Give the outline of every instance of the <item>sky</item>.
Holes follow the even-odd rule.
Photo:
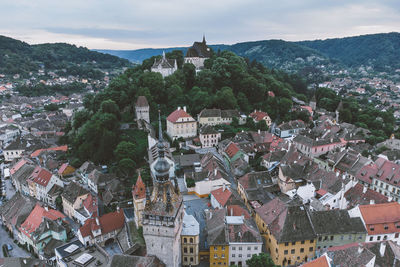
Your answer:
[[[209,44],[232,44],[240,42],[273,39],[281,39],[289,41],[309,40],[353,36],[365,34],[400,31],[400,0],[238,0],[71,0],[0,0],[1,13],[0,20],[0,34],[21,40],[31,44],[44,43],[64,42],[95,49],[120,49],[159,48],[181,46],[189,46],[195,41],[201,41],[204,33]]]

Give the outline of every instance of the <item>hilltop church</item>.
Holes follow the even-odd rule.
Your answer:
[[[205,60],[211,57],[211,49],[207,46],[205,38],[204,34],[202,42],[194,42],[194,44],[187,51],[186,55],[184,59],[184,63],[190,63],[196,66],[196,71],[203,69]]]

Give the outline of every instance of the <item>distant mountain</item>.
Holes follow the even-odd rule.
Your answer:
[[[400,33],[393,32],[391,33],[374,34],[351,37],[309,41],[297,42],[297,44],[316,50],[329,57],[340,61],[350,67],[357,67],[363,65],[372,67],[378,71],[387,71],[391,69],[396,69],[400,68]]]
[[[94,69],[113,69],[131,65],[130,61],[118,57],[93,51],[86,48],[64,43],[30,45],[24,42],[0,35],[0,73],[7,74],[25,74],[30,72],[38,71],[42,66],[49,70],[69,69],[78,73],[85,72],[89,72]]]
[[[381,34],[375,34],[333,39],[295,42],[289,42],[281,40],[270,40],[238,43],[233,45],[210,45],[215,51],[222,50],[230,50],[241,56],[249,58],[251,60],[256,60],[271,68],[281,69],[289,71],[298,71],[308,67],[313,67],[317,65],[326,65],[336,68],[346,67],[355,68],[362,66],[378,71],[383,71],[392,72],[400,67],[400,33],[385,33]],[[133,62],[140,62],[145,59],[155,55],[161,55],[163,50],[167,52],[178,49],[186,52],[187,47],[181,47],[177,48],[126,50],[96,50],[98,51],[122,57],[128,59]]]

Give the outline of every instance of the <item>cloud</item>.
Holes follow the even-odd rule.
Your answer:
[[[282,0],[278,1],[266,0],[205,0],[201,1],[187,0],[150,0],[146,1],[132,0],[75,0],[63,1],[37,0],[33,1],[23,0],[16,1],[6,0],[2,5],[2,15],[0,19],[0,34],[18,38],[31,43],[64,41],[93,48],[116,49],[131,49],[147,47],[188,46],[195,40],[200,40],[204,32],[209,43],[232,43],[253,40],[272,39],[298,40],[349,36],[370,33],[395,31],[400,29],[400,5],[395,0],[348,0],[312,0],[302,1]]]

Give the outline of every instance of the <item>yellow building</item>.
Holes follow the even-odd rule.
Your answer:
[[[228,232],[224,221],[225,219],[225,209],[214,210],[206,214],[207,218],[206,229],[207,227],[207,243],[209,246],[210,255],[209,256],[210,266],[229,266],[229,245]]]
[[[189,215],[185,213],[183,220],[182,233],[181,231],[182,264],[184,266],[195,266],[199,264],[199,239],[200,229],[199,224],[193,215]]]
[[[306,209],[302,206],[288,206],[278,198],[276,198],[255,210],[256,214],[256,223],[261,233],[265,240],[265,246],[267,251],[270,255],[275,264],[283,266],[294,265],[294,264],[304,262],[315,256],[316,237],[309,217]]]
[[[88,196],[89,192],[84,188],[78,184],[74,182],[72,182],[67,186],[66,186],[62,195],[61,194],[62,200],[63,210],[66,215],[71,218],[75,218],[75,210],[80,210],[83,206],[83,202]]]

